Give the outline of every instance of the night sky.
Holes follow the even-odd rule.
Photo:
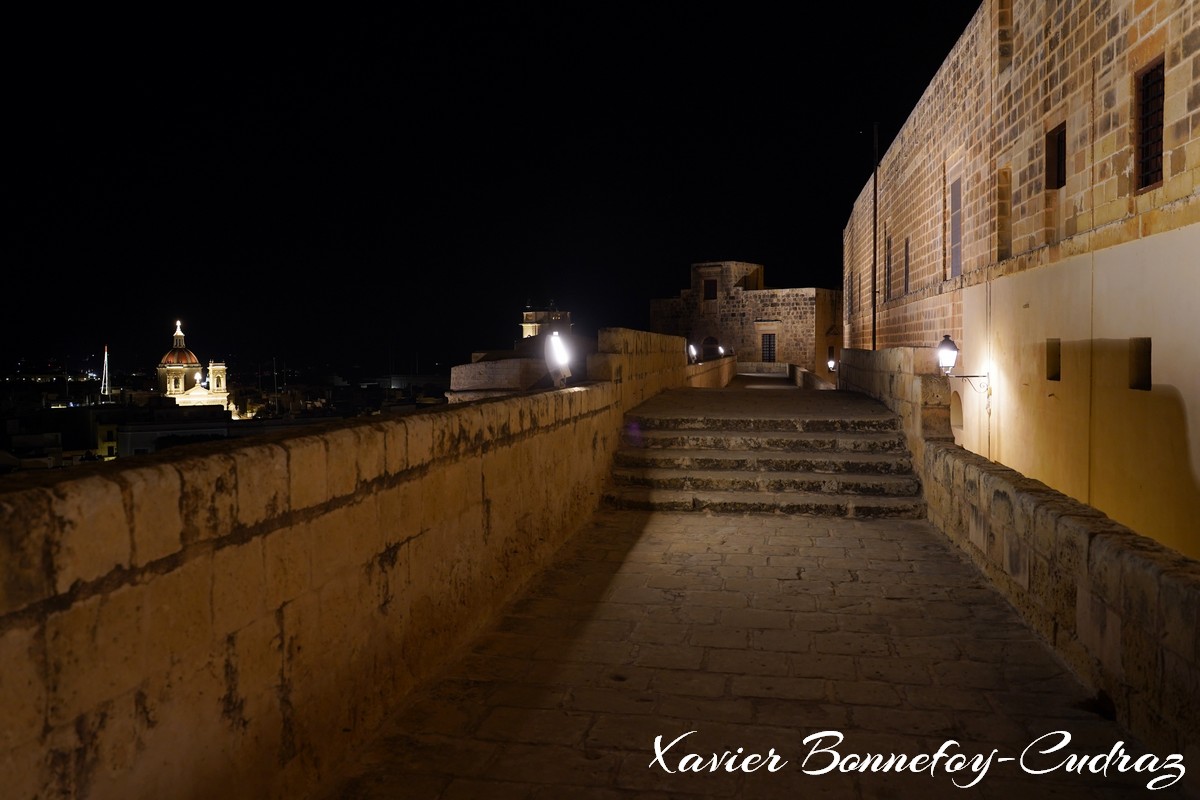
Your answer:
[[[841,287],[841,233],[855,198],[871,177],[875,123],[882,154],[977,8],[978,2],[909,2],[873,19],[865,6],[848,4],[844,30],[778,3],[769,11],[719,4],[557,4],[544,6],[397,4],[390,10],[212,11],[208,5],[148,12],[54,8],[9,18],[5,38],[6,218],[0,372],[52,358],[75,363],[108,347],[114,369],[151,369],[171,343],[175,319],[182,319],[188,345],[204,362],[218,357],[238,366],[264,359],[406,372],[465,362],[472,350],[511,348],[526,301],[571,310],[579,334],[611,326],[646,328],[650,298],[678,296],[694,262],[731,259],[763,263],[769,287]]]

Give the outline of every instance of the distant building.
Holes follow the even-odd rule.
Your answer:
[[[676,298],[651,299],[650,326],[652,332],[684,337],[690,345],[694,345],[701,360],[713,359],[729,353],[736,355],[740,368],[757,368],[750,365],[789,364],[802,368],[831,383],[836,381],[835,374],[829,370],[828,361],[841,361],[841,290],[810,288],[765,288],[763,265],[734,261],[696,263],[691,266],[691,285]]]
[[[571,333],[572,325],[570,312],[557,309],[552,299],[546,308],[533,308],[531,304],[527,304],[522,314],[521,327],[521,338],[528,338],[557,331],[561,336]]]
[[[574,335],[569,312],[557,309],[552,299],[548,307],[536,309],[527,303],[521,318],[522,338],[516,341],[512,350],[474,352],[470,364],[455,365],[451,368],[450,389],[443,394],[450,404],[551,388],[555,383],[545,356],[548,337],[559,336],[566,345],[570,360],[567,370],[573,382],[586,380],[586,356],[595,352],[595,341]]]
[[[209,361],[207,380],[198,357],[186,347],[181,321],[177,321],[172,347],[162,358],[157,368],[159,390],[164,396],[173,398],[178,406],[219,406],[231,410],[225,362]]]

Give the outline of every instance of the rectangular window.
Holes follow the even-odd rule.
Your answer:
[[[1064,122],[1047,134],[1045,143],[1046,157],[1046,189],[1055,190],[1065,186],[1067,157],[1066,148],[1066,127]]]
[[[1163,161],[1162,157],[1164,125],[1164,63],[1160,61],[1140,74],[1137,83],[1137,187],[1143,189],[1156,185],[1163,180]]]
[[[961,178],[952,181],[950,192],[950,273],[952,277],[959,276],[962,270],[962,218]]]
[[[704,279],[703,292],[704,300],[717,300],[717,283],[716,279]]]
[[[885,286],[885,299],[890,299],[892,292],[891,288],[892,280],[892,238],[888,235],[885,240],[885,274],[884,278]]]
[[[1001,72],[1011,65],[1013,45],[1012,38],[1013,11],[1012,6],[1012,0],[997,0],[996,7],[998,43],[998,67]]]
[[[1046,339],[1046,379],[1052,381],[1061,381],[1061,339],[1056,338]]]
[[[908,294],[910,290],[910,241],[907,236],[904,241],[904,262],[903,285],[903,293]]]
[[[762,336],[762,362],[773,363],[775,360],[775,333],[764,333]]]
[[[1012,188],[1011,167],[1006,167],[999,170],[997,176],[996,210],[997,230],[997,244],[996,249],[997,261],[1004,261],[1012,256]]]
[[[1149,391],[1152,387],[1151,366],[1151,340],[1148,336],[1129,339],[1129,389]]]

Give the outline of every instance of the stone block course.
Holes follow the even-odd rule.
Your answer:
[[[117,567],[127,567],[130,562],[132,543],[121,486],[115,481],[96,475],[56,486],[52,493],[49,512],[56,524],[51,530],[56,592],[65,592],[77,582],[88,582],[104,576]]]
[[[54,565],[47,557],[52,540],[53,521],[50,511],[52,497],[47,489],[23,489],[0,494],[0,596],[0,615],[11,613],[51,596],[56,591]]]
[[[289,494],[293,509],[303,509],[322,504],[330,498],[327,465],[327,441],[325,437],[313,435],[293,438],[285,443],[288,458]]]
[[[290,493],[287,452],[281,447],[273,443],[241,448],[233,452],[236,472],[237,523],[244,527],[251,527],[290,510]]]
[[[178,498],[181,491],[181,478],[178,472],[168,465],[155,465],[148,467],[123,471],[118,478],[127,494],[127,505],[133,537],[132,565],[141,566],[180,551],[184,527],[179,502],[158,502],[159,497]]]

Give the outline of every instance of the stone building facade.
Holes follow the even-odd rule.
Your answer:
[[[769,363],[792,364],[814,373],[832,383],[836,375],[828,369],[827,360],[839,361],[841,348],[841,292],[835,289],[805,288],[765,288],[763,265],[734,261],[696,263],[691,266],[691,287],[681,291],[678,298],[651,299],[650,327],[653,332],[684,337],[697,351],[699,358],[706,360],[718,357],[720,348],[735,355],[739,363]]]
[[[955,443],[1097,508],[1124,525],[1194,558],[1200,551],[1200,355],[1195,318],[1200,279],[1200,4],[1175,0],[1111,0],[1103,2],[984,0],[858,197],[844,230],[844,345],[862,350],[935,346],[948,334],[961,350],[951,379],[950,423]]]
[[[207,372],[207,386],[200,360],[186,345],[181,326],[181,321],[177,321],[172,347],[162,358],[156,369],[158,389],[162,395],[174,399],[178,406],[218,406],[232,411],[227,378],[227,369],[224,362],[210,360]]]

